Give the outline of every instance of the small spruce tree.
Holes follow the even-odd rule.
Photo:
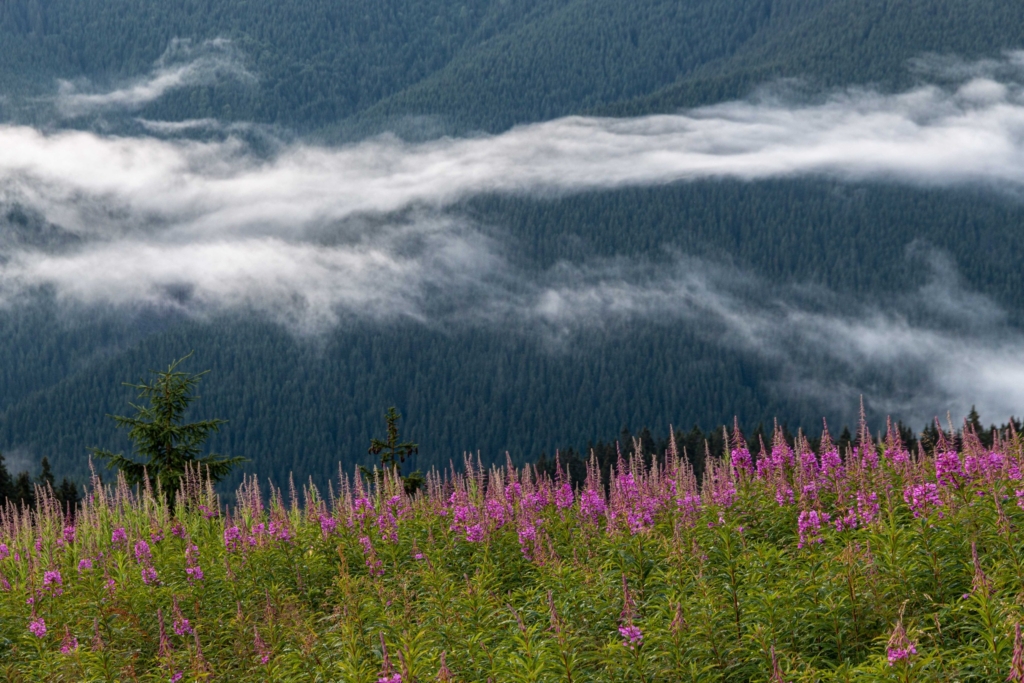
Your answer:
[[[394,469],[402,480],[406,492],[412,494],[425,482],[422,472],[417,471],[407,476],[401,476],[401,466],[408,457],[418,453],[418,444],[410,441],[400,443],[397,423],[402,417],[393,405],[388,410],[385,417],[386,421],[386,440],[372,438],[368,453],[379,456],[381,467],[388,470]]]
[[[166,371],[153,371],[157,378],[151,383],[125,384],[138,390],[138,396],[147,400],[149,405],[130,404],[137,412],[132,416],[111,415],[119,428],[128,428],[128,435],[141,462],[98,448],[90,449],[95,456],[123,472],[129,484],[141,484],[147,479],[154,490],[160,487],[172,501],[188,466],[196,468],[216,482],[225,477],[235,465],[245,460],[240,457],[226,457],[216,454],[201,456],[202,446],[211,433],[217,432],[225,420],[212,419],[195,422],[184,422],[185,413],[192,402],[198,397],[193,392],[197,384],[208,371],[194,374],[178,370],[179,365],[190,357],[192,353],[170,364]]]

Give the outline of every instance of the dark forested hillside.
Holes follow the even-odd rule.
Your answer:
[[[411,139],[501,131],[518,124],[577,114],[637,116],[746,97],[760,87],[795,78],[814,96],[845,86],[869,86],[885,93],[919,83],[935,54],[970,61],[1024,48],[1024,12],[1018,0],[465,0],[185,0],[0,0],[0,122],[26,124],[48,132],[71,126],[110,135],[136,134],[143,123],[211,119],[223,124],[269,124],[277,137],[329,145],[391,130]],[[623,427],[714,426],[739,415],[746,427],[774,418],[817,432],[822,415],[847,421],[865,391],[871,420],[908,405],[921,370],[901,363],[872,372],[820,349],[838,343],[832,336],[814,349],[767,347],[791,328],[742,340],[735,330],[666,310],[664,315],[612,316],[566,331],[530,328],[515,321],[462,321],[458,309],[443,320],[362,323],[353,320],[306,337],[242,312],[191,318],[141,306],[79,308],[44,288],[34,297],[0,305],[0,447],[13,471],[34,467],[46,455],[58,475],[85,476],[87,447],[126,448],[107,414],[127,412],[133,392],[121,386],[195,349],[190,370],[210,369],[196,412],[230,421],[209,446],[251,460],[245,468],[282,479],[290,472],[324,481],[338,466],[366,462],[368,441],[382,431],[388,405],[403,411],[402,433],[421,444],[415,467],[439,466],[477,449],[487,461],[509,452],[521,463],[555,447],[615,438]],[[710,181],[541,197],[482,193],[438,212],[473,223],[523,278],[610,263],[654,274],[673,268],[686,274],[690,258],[746,284],[737,321],[770,319],[798,299],[831,316],[869,317],[882,310],[900,325],[931,324],[938,330],[978,328],[976,310],[1006,338],[1024,324],[1024,248],[1019,237],[1024,208],[1016,193],[977,186],[957,189],[793,178],[758,182]],[[165,92],[118,100],[120,108],[67,108],[63,97],[134,87],[204,57],[206,66]],[[68,238],[24,213],[15,194],[0,186],[0,246]],[[946,411],[948,394],[914,409]],[[948,358],[970,359],[973,347],[957,347]]]
[[[465,130],[500,130],[513,124],[590,111],[639,114],[739,97],[775,78],[800,78],[829,86],[876,83],[894,87],[914,80],[907,61],[928,53],[953,54],[965,59],[995,56],[1024,44],[1019,4],[1010,0],[957,1],[815,0],[641,0],[625,3],[608,0],[471,0],[467,2],[394,0],[337,2],[329,0],[239,1],[163,3],[150,0],[5,0],[0,6],[0,87],[7,93],[53,94],[58,80],[86,79],[98,87],[122,85],[149,72],[175,39],[192,41],[192,49],[215,37],[233,40],[235,58],[256,78],[253,82],[204,83],[172,93],[140,110],[141,115],[159,119],[215,118],[281,124],[293,129],[349,135],[398,127],[409,135]],[[15,99],[0,103],[9,116],[25,110]]]

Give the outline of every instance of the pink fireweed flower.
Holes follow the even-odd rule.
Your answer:
[[[0,561],[6,559],[10,554],[8,546],[4,543],[0,543]]]
[[[403,681],[402,675],[399,673],[395,673],[389,676],[383,676],[378,679],[377,683],[402,683]]]
[[[834,522],[834,524],[836,531],[841,532],[845,529],[853,530],[857,528],[858,524],[856,510],[852,509],[848,509],[845,515],[837,516]]]
[[[820,470],[822,475],[834,479],[841,475],[843,468],[843,463],[838,451],[834,448],[831,448],[820,454],[821,465]]]
[[[569,508],[574,504],[574,493],[571,485],[569,482],[565,482],[556,490],[555,499],[557,509],[562,510]]]
[[[78,649],[78,643],[77,639],[70,631],[68,626],[65,626],[64,633],[64,637],[61,644],[60,652],[65,655],[69,655]]]
[[[821,527],[829,522],[830,516],[826,513],[822,513],[815,510],[805,511],[800,512],[798,519],[798,533],[799,537],[798,548],[802,548],[808,543],[823,543],[824,540],[821,535]]]
[[[375,509],[370,499],[363,497],[355,499],[353,503],[353,508],[354,514],[357,520],[362,520],[369,515],[375,514]]]
[[[623,645],[628,648],[631,649],[641,644],[643,637],[641,629],[633,624],[619,626],[619,632],[623,639]]]
[[[47,630],[44,618],[37,618],[30,621],[28,629],[35,637],[42,638],[47,634]]]
[[[242,533],[238,526],[232,526],[225,529],[223,533],[225,548],[230,552],[237,550],[240,546]]]
[[[7,592],[11,592],[11,586],[5,576],[0,572],[0,591]]]
[[[507,519],[506,508],[505,504],[499,500],[491,498],[486,502],[485,511],[487,518],[494,522],[496,527],[500,528],[506,523]]]
[[[879,506],[877,494],[873,492],[867,493],[857,492],[857,512],[859,521],[862,526],[867,526],[874,522],[879,513]]]
[[[926,516],[931,508],[941,507],[943,503],[940,497],[937,485],[933,483],[925,483],[907,487],[904,491],[904,499],[915,518]]]
[[[595,524],[599,521],[600,517],[606,513],[607,506],[603,498],[599,492],[592,489],[588,489],[581,494],[580,505],[580,512],[583,518]]]
[[[203,572],[199,565],[199,550],[197,546],[193,544],[189,544],[186,550],[186,577],[190,585],[203,580],[204,576]]]
[[[940,485],[946,486],[951,485],[956,485],[959,478],[965,476],[958,455],[955,451],[944,451],[935,454],[935,465],[936,477]]]
[[[896,469],[901,470],[910,462],[910,453],[904,449],[900,448],[898,449],[888,449],[884,451],[884,456]]]
[[[54,595],[62,595],[62,577],[59,571],[55,570],[44,572],[43,584],[43,588]]]
[[[749,451],[745,446],[731,451],[730,456],[733,468],[737,471],[749,476],[753,471],[753,460]]]
[[[323,538],[326,538],[334,532],[338,523],[336,519],[328,515],[321,513],[319,516],[319,522]]]
[[[485,537],[485,532],[483,526],[480,524],[476,524],[466,527],[466,538],[468,542],[478,543],[484,541]]]
[[[793,489],[783,480],[777,483],[775,490],[775,497],[777,504],[781,507],[788,505],[792,505],[795,501],[795,497]]]
[[[172,627],[173,630],[177,635],[182,637],[191,634],[193,630],[188,619],[184,617],[178,612],[174,620]]]
[[[377,518],[376,523],[382,538],[396,544],[398,540],[398,532],[397,521],[394,515],[389,511],[383,511]]]
[[[155,568],[151,566],[145,566],[141,571],[141,577],[144,584],[150,585],[158,582],[158,574]]]
[[[260,635],[257,629],[254,628],[254,648],[261,664],[266,665],[269,661],[271,653],[270,649]]]
[[[267,533],[278,540],[283,541],[290,541],[292,537],[292,533],[286,522],[280,521],[272,520],[267,527]]]
[[[111,543],[116,546],[123,544],[127,542],[127,535],[126,530],[122,527],[117,527],[112,533],[111,539]]]
[[[171,530],[171,534],[182,539],[185,539],[186,533],[185,529],[179,520],[175,520],[172,525]]]
[[[148,564],[151,562],[152,556],[151,550],[149,544],[144,540],[140,540],[135,543],[134,550],[136,561],[140,564]]]
[[[907,661],[911,656],[916,655],[916,644],[909,639],[904,629],[902,622],[902,609],[900,617],[892,633],[887,645],[887,659],[890,667],[901,661]]]
[[[536,528],[531,524],[525,524],[518,529],[518,538],[521,548],[521,552],[527,560],[532,559],[532,546],[536,541]]]
[[[184,671],[179,670],[174,673],[170,679],[170,683],[179,683],[184,676]]]
[[[75,541],[76,533],[76,529],[74,525],[66,525],[63,530],[63,540],[67,543],[72,543]]]
[[[79,573],[90,570],[94,567],[91,559],[87,558],[84,558],[79,561],[78,565],[78,569]]]
[[[363,548],[363,552],[366,558],[364,563],[368,569],[371,576],[381,576],[384,574],[383,563],[377,557],[370,538],[364,536],[358,539]]]

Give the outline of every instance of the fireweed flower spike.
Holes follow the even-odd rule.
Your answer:
[[[67,655],[72,653],[78,649],[78,643],[77,639],[70,631],[69,627],[65,625],[64,632],[64,637],[61,644],[60,651],[62,654]]]
[[[44,618],[34,618],[29,622],[28,629],[35,637],[42,638],[46,635],[47,629]]]
[[[904,603],[904,607],[900,611],[900,616],[888,642],[886,653],[889,666],[893,666],[899,662],[904,662],[909,660],[912,656],[916,655],[916,644],[909,639],[903,627],[903,613],[906,603]]]
[[[1024,639],[1022,639],[1021,623],[1016,623],[1015,628],[1014,643],[1009,675],[1006,680],[1015,683],[1024,683]]]

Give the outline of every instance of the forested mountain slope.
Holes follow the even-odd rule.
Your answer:
[[[86,473],[86,447],[126,445],[106,413],[126,413],[133,392],[121,386],[195,349],[192,370],[208,369],[197,411],[230,420],[210,447],[252,459],[247,468],[282,479],[291,471],[323,481],[341,463],[365,462],[369,438],[379,434],[389,404],[404,412],[403,434],[421,444],[418,466],[442,465],[478,448],[486,461],[510,452],[519,463],[557,447],[617,436],[621,427],[713,426],[739,415],[746,427],[774,418],[817,432],[823,414],[842,425],[865,393],[870,417],[921,418],[944,410],[960,379],[992,370],[974,361],[997,352],[1012,357],[1024,314],[1020,193],[981,183],[958,186],[790,177],[762,181],[719,180],[561,193],[478,193],[437,211],[444,219],[471,224],[521,280],[556,281],[561,272],[584,281],[594,271],[673,277],[721,284],[721,315],[713,325],[667,305],[663,314],[598,316],[578,325],[459,322],[458,307],[439,320],[353,321],[305,336],[245,311],[193,317],[146,306],[80,308],[45,288],[0,310],[0,445],[15,470],[48,455],[58,476]],[[186,0],[0,0],[0,120],[50,132],[73,127],[115,137],[148,134],[140,125],[210,119],[232,136],[263,126],[273,140],[332,145],[391,130],[409,139],[503,131],[519,124],[571,115],[641,116],[747,97],[761,88],[783,85],[818,100],[840,88],[870,87],[884,93],[1013,66],[1002,52],[1024,48],[1024,8],[1011,0],[676,0],[466,0]],[[17,195],[0,186],[0,247],[71,239],[21,207]],[[921,342],[910,358],[872,367],[879,354],[848,341],[857,333],[867,339],[886,324]],[[68,94],[97,97],[89,108],[68,107]]]
[[[963,59],[994,56],[1024,44],[1019,4],[1008,0],[890,2],[883,0],[798,1],[794,0],[640,0],[628,4],[606,0],[527,0],[513,3],[490,0],[413,2],[409,0],[333,2],[328,0],[238,1],[163,3],[139,0],[5,0],[0,6],[0,84],[7,93],[50,94],[59,79],[109,85],[145,75],[175,39],[191,40],[194,46],[215,38],[231,39],[239,59],[256,80],[252,83],[205,84],[173,93],[141,110],[144,116],[161,119],[216,117],[351,134],[394,127],[405,117],[438,117],[419,127],[419,134],[449,130],[500,130],[513,124],[590,111],[645,113],[739,97],[775,78],[803,78],[830,86],[871,83],[905,84],[914,78],[907,61],[927,53],[954,54]]]

